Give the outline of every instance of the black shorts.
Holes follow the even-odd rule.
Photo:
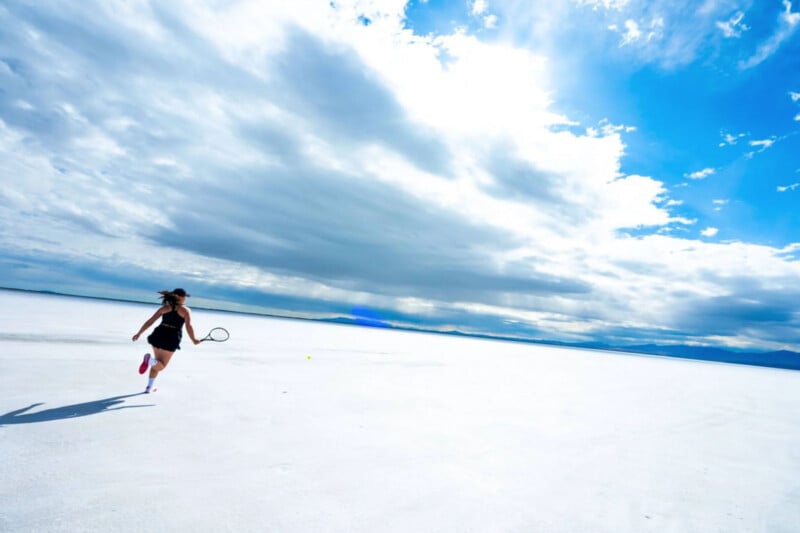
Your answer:
[[[182,329],[172,328],[167,326],[159,325],[147,338],[148,343],[154,347],[173,352],[180,349],[180,342],[182,338]]]

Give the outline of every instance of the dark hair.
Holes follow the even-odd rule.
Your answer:
[[[172,291],[164,290],[158,292],[162,295],[162,304],[164,305],[169,304],[174,310],[178,303],[178,297],[187,297],[191,296],[182,288],[177,288]]]

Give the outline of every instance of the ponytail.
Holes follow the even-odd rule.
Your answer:
[[[165,305],[169,304],[173,310],[175,309],[178,304],[177,298],[176,294],[170,291],[166,290],[158,291],[162,296],[162,304]]]

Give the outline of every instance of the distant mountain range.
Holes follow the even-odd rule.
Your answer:
[[[453,331],[435,331],[412,327],[393,327],[378,322],[372,323],[360,319],[337,318],[322,320],[327,322],[387,328],[423,332],[439,333],[496,340],[501,340],[577,348],[673,357],[689,359],[749,365],[796,370],[800,370],[800,353],[786,350],[764,352],[738,351],[715,347],[680,345],[669,345],[647,344],[624,346],[618,346],[595,342],[572,343],[557,341],[527,339],[516,337],[509,337]]]
[[[588,348],[603,349],[625,352],[632,352],[653,355],[659,355],[691,359],[731,363],[800,370],[800,353],[786,350],[763,352],[742,352],[713,347],[678,345],[663,345],[649,344],[619,347],[598,345],[587,345]]]

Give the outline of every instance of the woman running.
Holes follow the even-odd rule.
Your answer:
[[[146,339],[153,348],[153,355],[146,353],[139,368],[139,373],[143,374],[149,368],[149,378],[147,386],[144,392],[148,394],[156,391],[153,387],[154,381],[158,375],[168,364],[175,351],[179,349],[182,336],[182,329],[184,325],[191,340],[196,346],[200,341],[196,339],[191,322],[191,316],[189,308],[184,305],[186,298],[190,296],[183,288],[177,288],[172,291],[160,291],[162,298],[162,306],[145,322],[137,333],[132,337],[132,341],[137,341],[141,335],[161,317],[162,321]]]

